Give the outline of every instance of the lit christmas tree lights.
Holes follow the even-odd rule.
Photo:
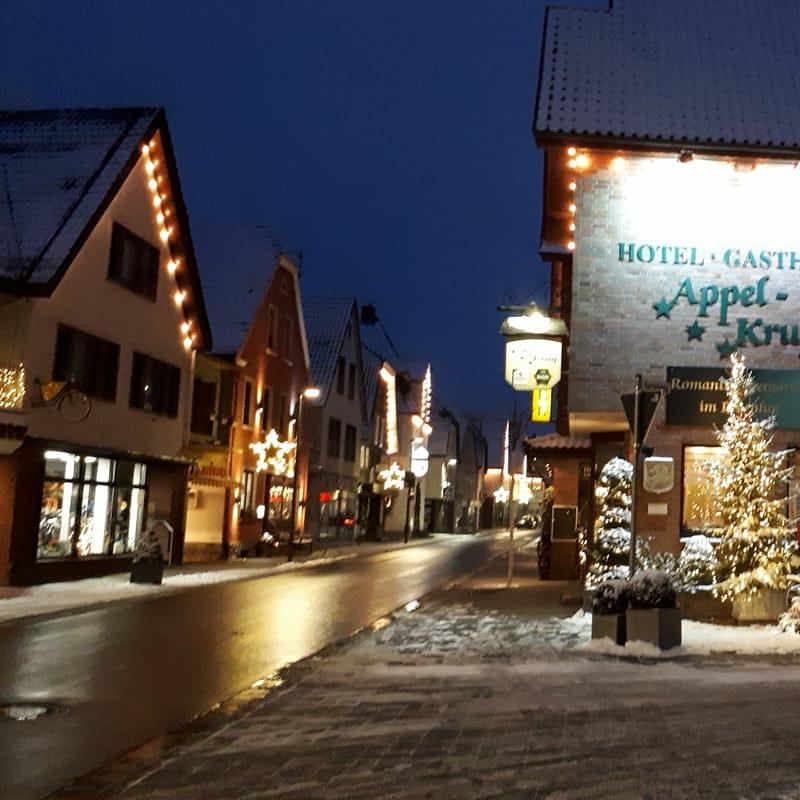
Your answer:
[[[716,551],[717,562],[715,594],[726,600],[742,600],[764,589],[785,589],[788,576],[798,562],[795,531],[785,513],[787,498],[781,496],[781,487],[791,476],[794,468],[785,466],[790,451],[770,451],[775,418],[757,419],[754,396],[755,382],[740,353],[731,356],[731,377],[726,380],[726,423],[716,434],[722,455],[709,466],[709,479],[720,500],[720,526],[714,530],[720,538]]]

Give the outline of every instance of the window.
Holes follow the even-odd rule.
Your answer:
[[[134,549],[145,520],[146,468],[144,464],[60,451],[46,451],[44,455],[44,478],[37,547],[37,558],[79,557],[130,553]]]
[[[285,437],[287,433],[288,423],[288,399],[286,394],[282,393],[277,398],[277,413],[273,418],[273,424],[276,430],[281,437]]]
[[[108,273],[108,278],[130,290],[152,301],[156,301],[160,254],[159,250],[118,223],[113,223]]]
[[[245,469],[243,473],[243,477],[242,490],[240,496],[240,510],[247,512],[254,512],[254,498],[255,476],[254,471]]]
[[[266,432],[270,430],[272,422],[271,417],[271,391],[270,387],[266,386],[263,389],[261,403],[261,431]]]
[[[65,325],[60,325],[57,332],[56,347],[53,371],[53,379],[59,381],[68,381],[87,394],[100,399],[111,401],[116,400],[116,390],[120,347],[116,344]]]
[[[356,375],[356,368],[355,364],[349,364],[348,378],[347,395],[349,399],[354,399],[355,395]]]
[[[253,383],[251,379],[245,378],[243,382],[243,401],[241,414],[242,418],[242,424],[245,426],[251,426],[253,419]]]
[[[345,361],[343,357],[339,357],[337,360],[337,392],[340,396],[344,394],[345,386]]]
[[[355,427],[351,425],[346,425],[345,432],[343,458],[348,461],[354,462],[356,458],[356,447],[357,431]]]
[[[293,342],[292,338],[293,326],[293,318],[286,314],[283,319],[283,330],[282,351],[284,359],[291,364],[292,358],[292,348]]]
[[[208,437],[213,437],[216,418],[217,392],[217,384],[212,381],[205,381],[195,377],[193,387],[192,412],[190,430],[195,433]]]
[[[335,457],[339,457],[341,450],[341,421],[332,417],[329,419],[328,430],[327,452],[329,456]]]
[[[138,408],[153,414],[175,418],[178,414],[181,372],[180,368],[138,352],[134,352],[131,377],[130,398],[129,404],[131,408]]]
[[[268,309],[267,332],[267,349],[273,353],[277,353],[278,343],[278,311],[274,306],[270,305]]]
[[[684,449],[683,460],[683,515],[682,526],[685,532],[698,532],[720,525],[720,501],[716,488],[709,478],[709,466],[721,456],[722,449],[714,446],[688,446]]]

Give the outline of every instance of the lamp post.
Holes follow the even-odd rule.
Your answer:
[[[288,546],[287,561],[292,561],[293,557],[294,541],[298,506],[298,489],[299,455],[301,431],[303,403],[304,399],[314,400],[319,397],[321,392],[318,387],[307,387],[300,395],[298,402],[296,419],[293,482],[291,521]]]

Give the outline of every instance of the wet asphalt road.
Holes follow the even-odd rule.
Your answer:
[[[461,573],[472,570],[490,554],[491,538],[460,538],[368,556],[264,578],[206,586],[159,598],[114,604],[99,610],[36,622],[0,624],[0,702],[57,703],[57,712],[34,721],[18,722],[0,718],[0,799],[9,800],[41,798],[126,751],[182,724],[285,665],[309,655]]]

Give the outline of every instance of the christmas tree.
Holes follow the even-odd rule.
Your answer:
[[[631,499],[633,468],[628,461],[618,457],[610,460],[602,469],[595,490],[596,506],[597,510],[593,543],[589,547],[589,558],[591,562],[587,577],[587,585],[594,586],[607,579],[624,578],[628,576],[628,566],[631,535]]]
[[[720,457],[709,466],[709,479],[720,499],[719,527],[714,531],[718,535],[715,595],[727,600],[741,600],[763,589],[785,589],[788,576],[796,562],[795,532],[785,514],[786,498],[782,488],[794,470],[785,466],[789,451],[770,451],[775,418],[758,419],[756,415],[755,382],[740,353],[731,356],[731,376],[726,381],[725,425],[715,433],[721,449]]]

